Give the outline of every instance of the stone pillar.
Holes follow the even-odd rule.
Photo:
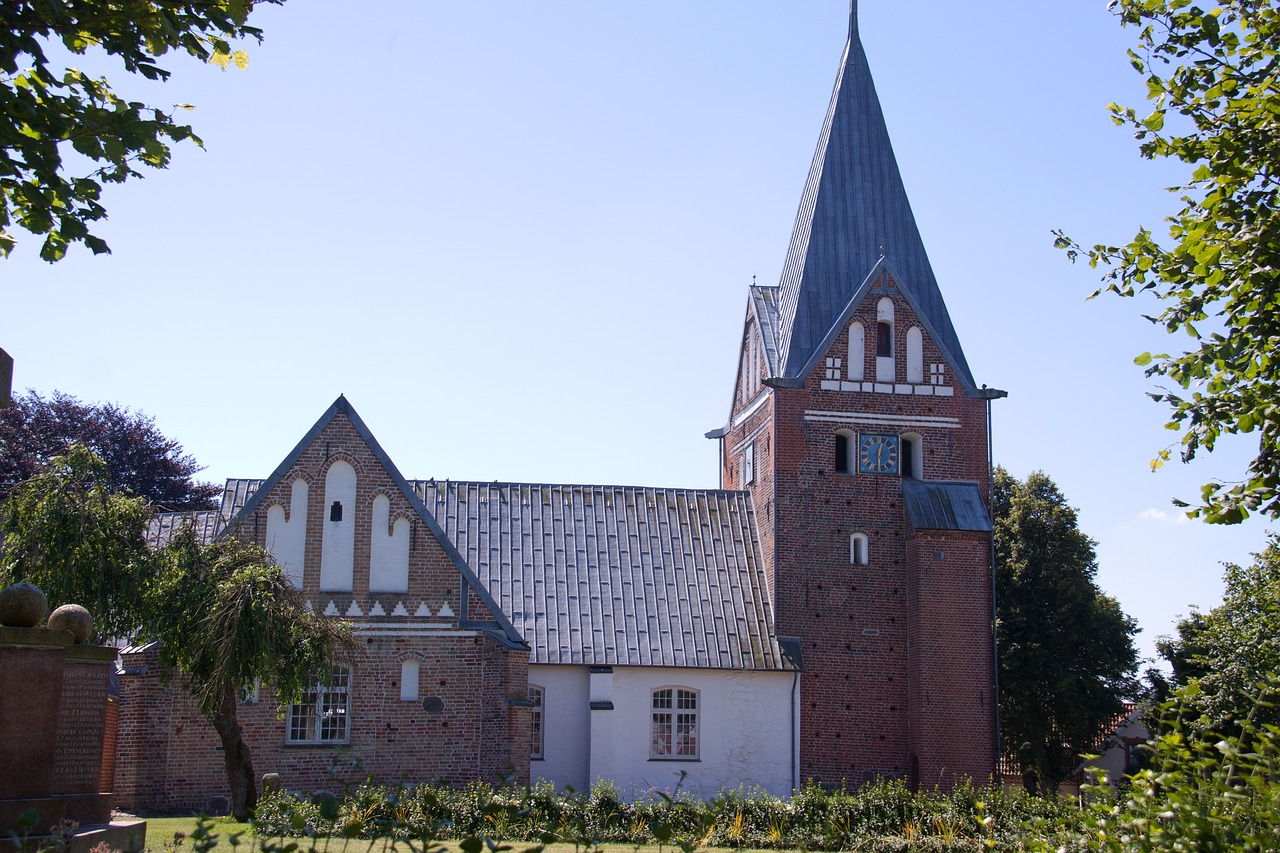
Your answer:
[[[53,797],[60,704],[64,687],[63,675],[65,654],[72,643],[71,633],[40,628],[0,627],[0,732],[0,837],[14,832],[20,835],[44,835],[64,818],[66,803]],[[22,815],[34,812],[35,826],[22,826]]]
[[[53,783],[53,795],[66,801],[66,817],[82,824],[99,824],[111,822],[111,794],[100,789],[106,726],[110,667],[114,665],[116,648],[75,645],[66,650],[61,705],[58,716],[57,743]]]
[[[12,404],[11,392],[12,388],[13,360],[4,350],[0,348],[0,409]]]

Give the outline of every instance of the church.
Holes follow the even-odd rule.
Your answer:
[[[372,777],[386,783],[512,779],[584,790],[604,778],[632,797],[677,786],[705,796],[743,784],[784,796],[808,780],[852,786],[890,777],[924,788],[989,779],[996,767],[997,718],[993,626],[989,406],[1002,393],[975,383],[909,206],[859,35],[855,1],[846,46],[778,285],[748,289],[739,360],[724,423],[707,433],[721,451],[721,488],[691,489],[407,479],[348,400],[339,396],[268,477],[228,480],[219,510],[154,518],[150,540],[161,546],[179,525],[194,524],[202,537],[238,536],[266,547],[316,612],[353,622],[360,652],[279,717],[269,683],[244,696],[239,716],[258,773],[277,772],[289,791],[333,790]],[[177,684],[158,678],[154,646],[123,650],[116,786],[117,808],[199,808],[226,790],[218,739]]]

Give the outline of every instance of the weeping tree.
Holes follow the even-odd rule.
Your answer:
[[[0,562],[0,586],[26,580],[42,588],[53,607],[72,602],[86,607],[93,616],[97,641],[128,636],[141,624],[147,589],[155,575],[155,560],[146,543],[145,533],[150,513],[147,501],[112,489],[107,464],[83,444],[72,443],[65,454],[52,458],[45,470],[16,485],[2,508],[3,558]]]
[[[297,700],[316,682],[327,683],[336,662],[355,651],[349,623],[314,614],[266,550],[228,535],[205,545],[189,527],[178,532],[163,553],[161,571],[149,594],[152,633],[161,643],[161,663],[169,674],[179,673],[202,712],[221,739],[233,813],[238,820],[248,820],[256,807],[258,792],[249,748],[243,739],[237,717],[241,694],[260,682],[274,684],[281,710]]]

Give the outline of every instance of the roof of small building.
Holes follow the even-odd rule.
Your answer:
[[[919,530],[946,530],[992,532],[993,527],[991,518],[984,504],[978,484],[947,482],[924,481],[903,477],[902,484],[904,501],[913,528]]]

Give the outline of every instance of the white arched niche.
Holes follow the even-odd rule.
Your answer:
[[[348,592],[353,591],[356,485],[356,472],[349,463],[340,460],[333,463],[326,474],[320,584],[321,591]]]

